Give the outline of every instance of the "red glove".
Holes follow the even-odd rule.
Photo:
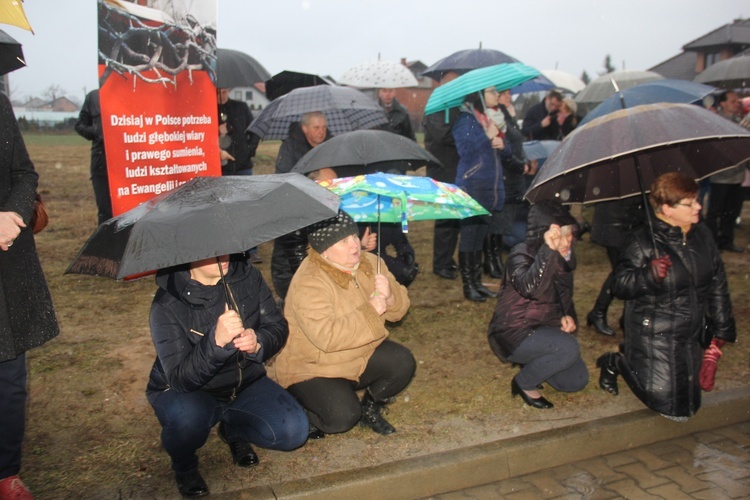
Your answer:
[[[649,264],[649,270],[653,279],[657,284],[661,284],[664,278],[666,278],[668,270],[672,264],[670,257],[666,254],[665,256],[651,260]]]

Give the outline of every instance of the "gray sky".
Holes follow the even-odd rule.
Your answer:
[[[218,47],[240,50],[252,55],[272,74],[287,69],[340,77],[350,67],[379,56],[385,60],[420,60],[428,65],[456,51],[480,46],[500,50],[540,70],[556,68],[579,76],[585,69],[592,78],[602,71],[605,55],[610,54],[617,69],[646,69],[679,53],[683,45],[736,18],[750,16],[750,2],[742,0],[397,0],[218,0]],[[96,88],[97,38],[96,0],[26,0],[23,5],[36,35],[15,27],[2,25],[2,29],[22,43],[28,66],[9,75],[13,99],[40,95],[53,84],[62,88],[66,95],[82,100],[84,92]]]

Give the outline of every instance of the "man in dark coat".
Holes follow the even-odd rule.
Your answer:
[[[551,90],[544,99],[543,101],[529,108],[524,117],[522,125],[522,134],[529,140],[559,140],[560,134],[560,126],[556,118],[558,112],[562,105],[563,98],[561,93],[555,90]]]
[[[95,89],[87,94],[75,125],[76,132],[83,137],[91,142],[91,155],[90,166],[91,178],[97,209],[97,219],[99,225],[113,216],[108,180],[108,175],[102,126],[99,89]]]
[[[413,130],[408,110],[401,105],[395,97],[395,89],[391,88],[380,88],[378,91],[378,102],[385,110],[388,120],[388,124],[383,127],[383,130],[387,130],[412,140],[416,142],[416,137]]]
[[[235,159],[227,161],[222,167],[222,175],[252,175],[253,169],[252,158],[255,154],[260,138],[256,135],[246,131],[253,120],[253,116],[246,103],[229,98],[229,88],[218,89],[218,108],[220,119],[226,122],[228,135],[231,139],[231,143],[227,152]]]
[[[288,137],[283,141],[278,153],[275,169],[275,173],[289,173],[298,161],[308,152],[318,145],[332,137],[327,128],[325,115],[321,112],[310,112],[302,115],[300,122],[294,122],[290,124]]]
[[[0,430],[0,498],[26,498],[30,495],[19,478],[25,422],[27,387],[26,351],[39,346],[58,335],[59,329],[49,290],[37,255],[33,233],[30,223],[37,188],[38,176],[29,157],[10,103],[5,95],[0,95]]]

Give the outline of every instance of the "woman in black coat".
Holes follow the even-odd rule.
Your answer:
[[[698,223],[701,207],[697,200],[698,184],[684,173],[671,172],[657,178],[651,188],[649,202],[656,216],[653,225],[654,248],[649,228],[645,226],[634,232],[617,265],[615,272],[614,295],[625,300],[624,341],[621,353],[606,353],[596,363],[602,368],[599,383],[604,390],[618,394],[617,375],[621,374],[635,395],[650,408],[670,418],[683,421],[695,414],[701,405],[699,374],[703,355],[702,338],[704,331],[723,341],[734,342],[737,338],[724,267],[719,252],[708,228]]]
[[[577,320],[573,300],[573,274],[576,264],[572,246],[576,221],[558,201],[544,201],[532,206],[529,212],[526,241],[515,246],[508,257],[504,280],[489,328],[489,342],[495,354],[503,361],[523,365],[511,383],[512,396],[520,395],[527,404],[536,408],[552,408],[553,404],[539,394],[538,387],[545,381],[558,391],[573,392],[583,389],[588,384],[588,370],[581,358],[578,343],[574,335]]]
[[[30,223],[37,188],[38,176],[29,157],[10,103],[5,94],[0,94],[0,430],[0,497],[14,493],[20,495],[25,488],[18,478],[24,432],[27,389],[26,351],[39,346],[58,335],[59,329],[51,297],[37,253]]]
[[[264,363],[282,349],[288,335],[288,326],[260,272],[244,260],[222,256],[160,271],[157,275],[158,290],[153,301],[150,317],[151,332],[157,354],[147,387],[147,397],[162,426],[162,444],[170,457],[180,493],[184,496],[201,496],[208,493],[208,487],[198,471],[197,450],[204,445],[214,425],[219,422],[218,435],[228,443],[236,465],[247,467],[257,464],[259,460],[250,443],[269,449],[292,450],[304,444],[309,431],[309,424],[302,408],[293,397],[267,376]]]

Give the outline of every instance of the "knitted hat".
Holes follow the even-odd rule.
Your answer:
[[[346,212],[339,210],[337,216],[318,222],[310,226],[308,230],[308,238],[310,246],[319,253],[323,252],[339,241],[350,235],[358,234],[358,228],[355,222]]]

